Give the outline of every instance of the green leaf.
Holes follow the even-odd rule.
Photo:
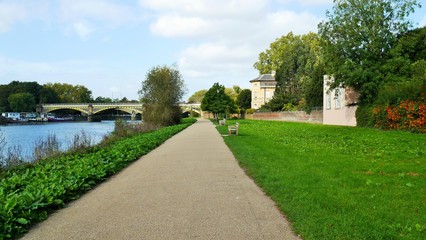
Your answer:
[[[20,223],[20,224],[25,225],[29,223],[30,222],[26,219],[24,218],[20,218],[16,220]]]

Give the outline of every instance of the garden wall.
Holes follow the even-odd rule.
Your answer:
[[[253,114],[253,119],[258,120],[272,120],[283,121],[302,122],[315,123],[322,124],[323,122],[323,111],[321,110],[315,110],[317,111],[313,111],[309,114],[303,111],[296,111],[274,112],[257,112]],[[247,119],[247,114],[246,117]]]

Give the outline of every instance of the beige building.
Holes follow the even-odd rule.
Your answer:
[[[323,124],[336,125],[351,126],[355,126],[357,124],[355,115],[357,107],[353,105],[358,101],[359,94],[351,89],[349,88],[344,88],[340,87],[330,90],[330,85],[333,81],[333,79],[326,75],[324,76],[323,107]]]
[[[258,109],[263,105],[271,100],[274,94],[276,86],[275,76],[275,72],[270,73],[272,74],[264,74],[250,81],[251,84],[252,98],[251,108],[256,109]]]

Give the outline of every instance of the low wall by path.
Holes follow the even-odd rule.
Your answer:
[[[323,111],[321,110],[315,110],[317,111],[313,111],[309,114],[303,111],[296,111],[274,112],[257,112],[253,114],[253,118],[251,119],[260,120],[274,120],[281,121],[302,122],[315,123],[322,124],[323,122]]]

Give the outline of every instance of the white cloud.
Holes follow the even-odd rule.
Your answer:
[[[94,31],[93,27],[92,27],[86,22],[76,22],[72,24],[73,29],[82,40],[84,40],[88,39],[89,35]]]
[[[194,91],[208,87],[214,82],[221,81],[228,86],[236,84],[242,86],[248,86],[248,81],[257,76],[257,71],[252,67],[260,52],[265,50],[275,39],[292,31],[296,34],[303,34],[312,31],[316,31],[320,18],[308,12],[295,12],[282,7],[277,9],[272,5],[272,1],[264,0],[236,0],[232,1],[226,0],[202,0],[198,1],[188,0],[178,0],[174,1],[162,0],[139,0],[140,5],[154,12],[150,30],[156,35],[173,38],[186,38],[193,41],[194,45],[182,50],[179,57],[178,64],[184,77],[190,84],[190,91]],[[303,1],[307,4],[312,4],[314,1]],[[329,4],[329,0],[321,2]]]
[[[198,17],[183,17],[175,15],[165,15],[159,17],[157,21],[151,25],[151,31],[158,35],[169,37],[192,37],[202,35],[208,31],[210,23],[205,20]]]
[[[0,2],[0,33],[9,31],[10,27],[17,22],[24,20],[27,16],[27,12],[25,7],[18,4],[5,2]]]
[[[143,7],[149,8],[158,12],[171,12],[175,13],[178,12],[188,16],[203,16],[207,18],[215,18],[219,17],[226,18],[240,18],[242,17],[247,18],[252,17],[259,13],[259,10],[264,9],[267,4],[268,0],[199,0],[195,1],[191,0],[176,0],[172,1],[168,0],[139,0],[140,5]]]
[[[83,40],[87,39],[91,33],[95,32],[99,28],[107,28],[116,27],[131,22],[135,22],[139,19],[129,6],[122,5],[109,0],[61,0],[60,5],[60,12],[59,17],[63,23],[64,23],[70,28]]]
[[[333,0],[277,0],[277,2],[284,4],[292,4],[296,3],[307,6],[324,5],[329,5],[333,4]]]

